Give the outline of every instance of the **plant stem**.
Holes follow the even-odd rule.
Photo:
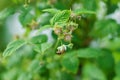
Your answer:
[[[55,45],[54,49],[56,49],[58,45],[60,40],[58,39],[60,38],[58,38]]]

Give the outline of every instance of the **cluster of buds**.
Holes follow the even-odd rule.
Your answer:
[[[59,40],[66,42],[67,42],[68,45],[64,45],[64,44],[58,47],[57,50],[58,50],[57,53],[60,54],[64,53],[67,49],[67,47],[70,48],[72,48],[73,45],[71,45],[72,35],[72,33],[78,26],[79,25],[73,22],[70,22],[68,23],[63,26],[59,25],[55,25],[53,29],[54,33],[58,36]]]
[[[59,39],[62,43],[61,46],[60,46],[56,49],[58,50],[57,53],[60,54],[64,53],[67,49],[68,48],[70,48],[70,50],[73,46],[72,42],[71,44],[72,40],[72,34],[74,30],[78,28],[78,24],[76,22],[79,20],[81,20],[81,16],[78,15],[72,12],[69,18],[68,22],[61,24],[55,24],[54,28],[53,29],[54,33],[58,36],[58,41]]]
[[[64,25],[65,26],[55,25],[53,29],[54,33],[58,36],[58,38],[62,39],[66,42],[70,42],[72,38],[72,33],[78,26],[79,25],[73,22],[70,22]]]

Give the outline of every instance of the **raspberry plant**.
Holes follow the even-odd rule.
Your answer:
[[[119,42],[120,25],[114,19],[108,18],[109,14],[113,13],[115,10],[120,9],[119,6],[120,1],[118,0],[62,0],[11,0],[6,2],[6,4],[10,2],[10,5],[6,5],[5,8],[0,11],[0,16],[1,26],[5,26],[4,24],[8,21],[9,23],[9,17],[12,15],[18,14],[18,20],[22,27],[24,33],[20,35],[14,35],[12,41],[7,44],[6,48],[1,48],[1,52],[2,56],[0,54],[0,80],[120,80],[120,62],[119,47],[120,40]],[[31,35],[34,31],[35,35]],[[101,6],[102,3],[105,6]],[[7,33],[8,36],[11,33]]]

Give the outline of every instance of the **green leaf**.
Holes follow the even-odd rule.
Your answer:
[[[96,58],[102,56],[103,54],[101,50],[94,48],[87,48],[83,49],[78,50],[77,54],[79,56],[77,57],[84,58]]]
[[[48,62],[46,66],[47,68],[48,69],[53,69],[57,67],[58,65],[58,63],[56,62],[49,62],[49,64]]]
[[[10,15],[14,13],[14,9],[12,8],[5,8],[4,10],[0,11],[0,20],[4,20],[6,18]]]
[[[120,60],[115,66],[115,71],[116,75],[120,77]]]
[[[91,33],[93,37],[98,37],[102,38],[108,36],[109,35],[113,36],[116,35],[116,34],[119,30],[119,26],[118,25],[115,21],[111,20],[99,20],[101,21],[96,21],[93,29]]]
[[[9,71],[5,72],[2,76],[2,80],[14,80],[15,78],[19,73],[17,73],[21,70],[17,68],[12,68],[14,69],[9,69]],[[7,77],[6,78],[6,76],[7,76]]]
[[[95,11],[99,8],[98,7],[99,0],[91,0],[85,1],[87,0],[81,0],[83,8],[87,9],[88,10]]]
[[[115,4],[114,5],[119,3],[120,1],[118,0],[111,0],[111,4]]]
[[[54,25],[56,23],[64,23],[68,21],[70,16],[70,11],[68,10],[63,10],[63,11],[56,13],[51,20],[51,24]]]
[[[92,64],[88,63],[86,64],[85,64],[82,70],[82,71],[83,78],[81,79],[86,80],[107,80],[104,73],[96,66]]]
[[[39,34],[41,32],[49,28],[51,28],[51,25],[46,25],[42,27],[41,26],[37,33]]]
[[[47,12],[53,14],[55,14],[59,12],[61,10],[58,10],[54,8],[52,9],[45,9],[42,11]]]
[[[40,66],[40,61],[35,59],[35,60],[32,61],[29,65],[28,70],[29,72],[33,72],[34,73],[39,72],[41,65]]]
[[[50,20],[52,17],[50,14],[46,13],[42,14],[39,16],[40,23],[39,21],[40,26],[43,26],[47,24],[50,24]]]
[[[115,39],[111,40],[108,38],[103,41],[106,43],[105,48],[115,51],[113,50],[119,50],[120,46],[119,43],[120,45],[120,37],[115,37]],[[101,44],[102,46],[102,42],[101,40]],[[113,38],[114,38],[114,37],[113,36]]]
[[[7,47],[3,53],[4,58],[5,57],[10,55],[15,52],[15,51],[27,43],[26,42],[25,40],[17,40],[12,42],[10,43],[9,43]]]
[[[60,71],[62,72],[61,75],[61,79],[58,80],[75,80],[73,75],[66,72],[64,72]]]
[[[45,43],[42,43],[41,46],[41,52],[44,53],[47,49],[51,48],[53,44],[51,43],[47,43],[49,42]]]
[[[61,74],[60,79],[57,80],[75,80],[73,75],[66,72],[62,72],[61,70]]]
[[[25,72],[21,72],[20,74],[19,72],[19,75],[17,79],[18,80],[31,80],[32,77],[30,73]]]
[[[115,63],[114,58],[112,54],[113,53],[108,50],[104,50],[102,51],[104,55],[105,56],[101,56],[96,59],[96,62],[101,69],[109,75],[113,75],[112,74],[114,70],[114,67]],[[106,63],[107,63],[107,64],[106,65]]]
[[[61,62],[62,66],[67,70],[73,73],[76,73],[78,69],[79,63],[79,62],[78,58],[74,57],[64,57]]]
[[[47,35],[41,34],[43,35],[38,35],[31,38],[29,42],[34,45],[34,50],[38,52],[41,52],[41,44],[47,42],[48,38],[47,39]]]
[[[32,18],[33,20],[33,15],[29,13],[25,14],[20,15],[20,21],[24,27],[25,26],[28,25],[30,22],[31,24]]]
[[[33,44],[39,44],[43,43],[47,41],[47,36],[45,35],[36,35],[38,36],[34,36],[34,37],[30,39],[30,42]]]
[[[27,8],[22,10],[20,15],[19,18],[20,21],[23,26],[25,26],[31,23],[34,18],[34,16],[31,12],[31,8]]]
[[[97,14],[93,11],[92,11],[84,9],[77,9],[79,10],[75,10],[74,13],[78,15],[83,14]]]
[[[120,80],[120,76],[116,76],[116,78],[115,76],[113,80]]]

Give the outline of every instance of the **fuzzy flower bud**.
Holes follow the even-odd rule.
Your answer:
[[[60,35],[62,33],[62,29],[61,26],[56,25],[53,29],[55,34],[58,35]]]
[[[75,22],[70,22],[66,27],[68,31],[72,32],[73,31],[78,27],[78,24],[74,23]]]
[[[61,47],[60,45],[57,49],[57,51],[58,49],[57,54],[61,54],[65,52],[67,49],[66,45],[62,45]]]
[[[72,37],[72,35],[68,33],[64,34],[64,41],[69,42],[71,41]]]

